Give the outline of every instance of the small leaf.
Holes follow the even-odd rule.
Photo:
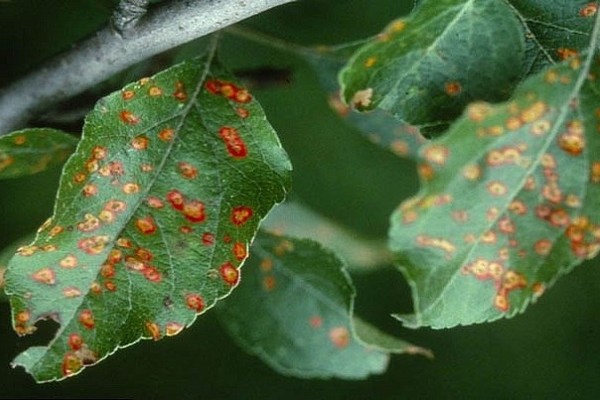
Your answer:
[[[363,45],[365,41],[330,47],[304,48],[302,55],[313,67],[317,73],[324,88],[329,94],[329,104],[341,119],[356,129],[375,144],[394,153],[399,156],[407,158],[415,158],[421,145],[426,142],[425,138],[421,135],[418,128],[398,120],[388,112],[380,109],[376,109],[369,113],[360,113],[343,103],[340,98],[340,89],[337,77],[341,69],[348,61],[354,52]]]
[[[600,249],[600,213],[597,206],[600,199],[600,137],[597,130],[600,125],[600,59],[574,57],[532,77],[517,89],[511,101],[498,105],[474,102],[444,137],[423,148],[419,168],[422,185],[421,193],[402,204],[392,218],[390,245],[402,270],[412,287],[416,315],[402,318],[408,325],[441,328],[494,320],[521,312],[561,276],[586,259],[594,257]]]
[[[86,119],[82,139],[77,151],[65,165],[53,216],[41,229],[33,243],[21,249],[8,266],[6,291],[12,301],[14,329],[20,334],[32,333],[36,320],[54,318],[61,326],[49,346],[29,348],[15,359],[14,365],[23,366],[38,381],[58,380],[73,375],[122,348],[144,338],[158,339],[175,335],[231,291],[238,284],[239,272],[259,223],[275,203],[282,201],[289,184],[291,165],[260,106],[249,92],[237,84],[214,59],[213,54],[177,65],[150,78],[146,78],[102,99]]]
[[[19,131],[0,137],[0,179],[15,178],[38,173],[52,167],[61,165],[74,150],[78,142],[77,138],[58,130],[47,128],[32,128]]]
[[[245,269],[242,284],[218,309],[223,324],[237,342],[249,352],[259,357],[274,369],[284,374],[306,378],[333,378],[360,379],[375,373],[382,373],[387,365],[390,353],[424,353],[423,349],[384,334],[362,321],[356,320],[357,327],[377,343],[369,345],[355,336],[352,315],[354,289],[341,261],[333,254],[312,240],[301,240],[261,233],[253,244],[251,257]]]
[[[406,18],[394,21],[378,36],[355,53],[340,75],[343,99],[360,111],[372,110],[378,107],[391,112],[396,117],[413,125],[426,126],[444,125],[458,116],[466,104],[474,100],[496,101],[507,98],[522,74],[522,65],[524,57],[524,37],[521,24],[505,1],[453,0],[427,0],[419,3],[413,14]]]

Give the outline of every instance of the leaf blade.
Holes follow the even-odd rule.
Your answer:
[[[253,245],[251,258],[244,272],[244,279],[240,288],[218,309],[222,324],[243,349],[259,357],[274,369],[284,374],[304,378],[326,378],[363,379],[371,374],[382,373],[386,368],[390,353],[419,353],[422,349],[396,338],[382,333],[370,325],[352,315],[354,290],[341,260],[312,240],[277,236],[261,232]]]
[[[424,148],[421,157],[420,172],[423,185],[420,194],[406,202],[394,213],[390,230],[390,244],[401,270],[411,284],[415,306],[415,316],[398,316],[406,325],[442,328],[494,320],[521,312],[561,275],[586,259],[594,256],[600,248],[596,231],[600,218],[593,205],[597,198],[598,164],[594,154],[599,149],[595,133],[597,121],[598,60],[594,59],[592,70],[588,70],[590,58],[584,63],[576,57],[532,77],[519,87],[510,102],[494,106],[478,103],[471,105],[463,117],[456,122],[445,137]]]
[[[34,243],[22,249],[10,264],[7,274],[7,289],[13,309],[13,326],[21,334],[31,333],[38,319],[55,318],[61,323],[58,333],[49,346],[25,351],[15,361],[40,381],[57,380],[76,374],[114,352],[143,338],[160,338],[177,334],[238,284],[239,272],[259,223],[273,205],[282,201],[289,185],[290,163],[260,106],[247,91],[233,81],[211,52],[208,56],[179,64],[150,78],[145,78],[101,100],[87,118],[81,143],[65,167],[53,218],[43,226]]]

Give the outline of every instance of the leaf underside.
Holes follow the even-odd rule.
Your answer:
[[[9,264],[6,290],[12,304],[14,329],[20,334],[31,333],[37,320],[51,318],[61,324],[56,336],[47,346],[30,348],[15,358],[14,365],[22,366],[38,381],[58,380],[77,373],[114,352],[143,338],[157,339],[177,334],[238,284],[240,267],[245,259],[259,223],[274,204],[282,201],[289,184],[291,165],[257,101],[233,80],[215,60],[213,54],[174,66],[150,78],[145,78],[101,99],[86,119],[80,144],[65,166],[53,215],[40,229],[34,243],[21,248]]]
[[[41,172],[49,168],[63,164],[76,147],[78,139],[61,131],[48,128],[32,128],[19,131],[0,137],[0,179],[16,178]]]
[[[331,378],[361,379],[375,373],[382,373],[387,365],[390,353],[427,353],[422,349],[382,333],[359,319],[353,322],[352,313],[354,290],[342,263],[336,256],[313,241],[260,233],[253,245],[251,256],[244,270],[243,283],[218,309],[223,325],[237,342],[249,352],[256,355],[277,371],[287,375],[305,378]],[[354,332],[354,323],[359,332],[364,335],[359,339]]]
[[[418,168],[422,184],[420,193],[402,204],[392,217],[390,245],[404,274],[412,287],[416,315],[400,317],[407,325],[440,328],[483,322],[512,316],[522,311],[559,277],[584,260],[595,256],[600,248],[600,214],[597,203],[600,193],[600,137],[598,130],[600,123],[600,59],[593,60],[591,69],[577,56],[531,77],[519,87],[509,102],[497,105],[474,102],[444,136],[423,148]]]

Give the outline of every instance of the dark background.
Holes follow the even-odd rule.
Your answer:
[[[354,277],[359,291],[357,309],[362,316],[386,330],[435,351],[434,361],[412,356],[394,356],[386,374],[363,381],[305,380],[283,377],[235,347],[210,312],[177,337],[156,343],[144,342],[123,350],[73,379],[58,383],[38,385],[22,370],[9,368],[10,359],[30,345],[50,339],[42,332],[34,338],[18,338],[11,330],[8,304],[0,304],[0,398],[58,398],[221,399],[397,399],[429,398],[471,399],[597,398],[600,393],[600,294],[600,272],[595,259],[575,269],[522,315],[510,320],[443,331],[405,329],[388,315],[394,312],[408,313],[411,309],[409,287],[392,267]],[[329,112],[325,97],[311,68],[296,56],[225,35],[220,56],[233,70],[270,66],[291,70],[290,82],[253,90],[265,108],[294,164],[294,196],[331,218],[368,236],[385,237],[390,212],[404,199],[418,190],[414,165],[376,147]],[[115,2],[108,0],[20,0],[0,3],[0,87],[52,55],[104,24]],[[336,44],[376,34],[390,20],[410,10],[413,1],[383,0],[306,0],[268,12],[247,22],[247,26],[301,44]],[[60,170],[54,170],[24,179],[0,181],[0,243],[2,247],[37,228],[50,214]],[[89,98],[100,98],[103,88]],[[134,70],[129,78],[136,79]]]

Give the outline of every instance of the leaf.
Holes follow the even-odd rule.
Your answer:
[[[330,378],[361,379],[371,374],[385,372],[390,353],[415,353],[430,354],[425,350],[380,332],[363,321],[356,319],[356,326],[370,339],[376,340],[375,344],[367,344],[355,336],[352,316],[354,289],[341,261],[332,253],[311,240],[304,240],[261,233],[253,244],[251,256],[245,269],[242,284],[218,309],[221,321],[226,329],[239,344],[250,353],[257,356],[280,373],[303,378]]]
[[[363,45],[365,41],[329,47],[304,48],[300,54],[310,63],[317,73],[322,85],[328,93],[328,101],[330,106],[342,120],[356,129],[375,144],[401,157],[410,158],[415,158],[421,145],[426,142],[425,138],[420,134],[419,129],[395,118],[388,112],[380,109],[376,109],[369,113],[360,113],[345,105],[340,99],[340,89],[337,77],[338,73],[348,61],[353,53]]]
[[[14,178],[34,174],[62,164],[74,150],[78,142],[77,138],[58,130],[47,128],[32,128],[19,131],[0,137],[0,179]]]
[[[482,102],[472,104],[446,135],[423,148],[419,169],[422,185],[421,193],[402,204],[392,217],[390,243],[400,267],[413,289],[415,315],[400,317],[407,325],[439,328],[490,321],[522,312],[562,275],[584,260],[595,256],[600,248],[600,213],[597,206],[600,196],[600,142],[598,132],[600,124],[600,59],[574,57],[532,77],[519,87],[509,102],[493,106]]]
[[[373,239],[365,237],[354,231],[350,230],[323,216],[297,201],[286,201],[271,212],[260,227],[276,233],[300,238],[309,238],[320,243],[341,257],[351,269],[366,271],[381,265],[388,265],[393,261],[384,239]]]
[[[535,0],[508,0],[513,12],[521,22],[525,31],[526,49],[526,57],[525,62],[527,74],[537,73],[542,69],[571,56],[587,48],[590,40],[590,34],[598,6],[597,2],[586,0],[557,1]]]
[[[505,1],[451,0],[428,0],[420,2],[414,12],[407,18],[394,21],[378,36],[355,53],[340,75],[343,100],[360,111],[372,110],[377,107],[389,111],[397,118],[410,124],[429,127],[447,124],[459,115],[467,103],[474,100],[497,101],[508,97],[521,76],[524,56],[524,37],[520,22]]]
[[[9,264],[6,289],[13,309],[13,327],[20,334],[30,334],[39,319],[52,318],[61,324],[57,334],[48,346],[30,348],[15,358],[14,365],[23,366],[38,382],[62,379],[72,375],[142,338],[158,339],[175,335],[230,292],[238,283],[239,271],[259,223],[274,204],[282,201],[289,185],[291,165],[260,106],[246,90],[237,85],[214,58],[214,50],[209,55],[177,65],[150,78],[146,78],[100,100],[85,122],[83,137],[77,150],[65,166],[53,217],[45,224],[32,244],[22,248]]]

